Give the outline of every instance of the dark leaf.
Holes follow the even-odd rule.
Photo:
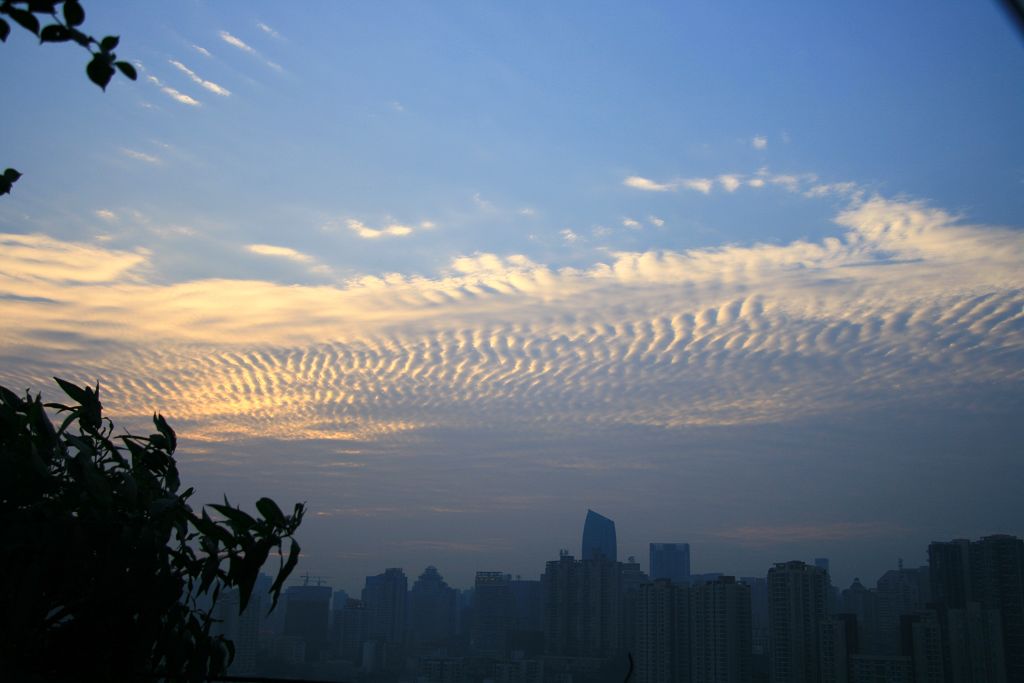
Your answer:
[[[154,414],[153,419],[154,424],[159,432],[163,435],[167,442],[167,449],[171,454],[175,451],[177,446],[176,435],[174,431],[160,414]]]
[[[96,53],[87,66],[87,74],[90,80],[99,86],[104,90],[115,72],[107,58],[101,53]]]
[[[3,173],[3,178],[11,182],[15,182],[22,177],[22,174],[16,170],[12,168],[7,168]]]
[[[281,589],[284,583],[297,564],[301,552],[298,542],[292,539],[290,547],[288,559],[279,572],[270,590],[273,597],[272,603],[268,613],[272,611],[276,607],[279,597]]]
[[[0,18],[0,42],[5,42],[8,35],[10,31],[10,27],[8,23],[4,19]]]
[[[38,35],[39,31],[39,24],[38,20],[31,12],[24,10],[8,6],[6,9],[7,14],[17,23],[34,34]]]
[[[108,53],[117,47],[119,40],[119,36],[107,36],[102,39],[100,43],[100,47],[102,51]]]
[[[263,497],[258,500],[256,504],[257,508],[264,518],[276,525],[283,526],[286,522],[284,515],[277,504],[271,498]]]
[[[256,525],[256,520],[242,510],[230,506],[225,499],[225,505],[215,504],[208,505],[227,519],[229,524],[237,531],[247,531]]]
[[[123,75],[133,81],[137,79],[137,72],[133,65],[128,62],[120,61],[115,63],[115,67],[121,71]]]
[[[72,383],[57,377],[53,377],[64,392],[67,395],[80,405],[83,405],[87,402],[88,398],[86,391],[87,390]]]
[[[73,27],[81,25],[84,22],[85,16],[84,10],[77,0],[67,0],[64,5],[63,12],[65,20],[69,26]]]
[[[66,28],[57,24],[49,25],[43,28],[40,33],[40,42],[64,42],[71,39],[71,34]]]

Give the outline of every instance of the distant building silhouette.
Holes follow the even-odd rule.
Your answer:
[[[749,587],[735,581],[734,577],[724,576],[716,580],[691,588],[691,654],[693,683],[750,683],[752,679],[751,616],[751,592]]]
[[[362,595],[368,614],[368,640],[363,645],[362,664],[364,670],[370,672],[399,670],[404,663],[406,636],[408,590],[407,578],[401,568],[387,568],[383,574],[366,577]]]
[[[768,571],[769,611],[769,670],[771,683],[819,683],[821,677],[819,657],[819,628],[826,615],[827,574],[823,569],[808,565],[799,560],[776,564]]]
[[[478,571],[475,576],[473,604],[474,622],[472,632],[472,648],[475,653],[500,658],[507,656],[509,636],[515,625],[515,600],[510,586],[511,577],[505,573]]]
[[[667,579],[658,579],[640,586],[637,608],[636,666],[635,683],[691,683],[691,641],[690,588],[686,584],[678,585]]]
[[[688,582],[690,578],[690,547],[688,543],[649,543],[649,558],[650,576],[651,580],[668,579],[678,584]]]
[[[945,542],[934,542],[928,546],[931,597],[937,609],[942,629],[947,673],[952,680],[1006,680],[1012,683],[1024,683],[1024,540],[1008,535],[991,535],[974,542],[962,539]]]
[[[599,555],[597,559],[578,560],[565,552],[558,560],[549,561],[541,581],[544,607],[544,632],[546,653],[553,656],[576,657],[609,658],[621,653],[623,645],[620,631],[622,599],[621,573],[619,564]]]
[[[585,521],[582,539],[582,548],[581,559],[586,560],[602,557],[613,562],[617,561],[617,549],[615,525],[613,521],[593,511],[588,509]]]
[[[303,585],[290,587],[285,591],[284,598],[285,616],[284,635],[303,639],[305,646],[305,660],[310,661],[318,661],[328,644],[329,609],[333,590],[328,586]]]
[[[409,595],[410,626],[418,652],[435,652],[447,649],[455,635],[456,615],[456,591],[447,584],[434,566],[428,566],[413,585]]]

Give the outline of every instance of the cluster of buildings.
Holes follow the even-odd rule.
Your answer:
[[[235,641],[236,659],[230,673],[329,680],[434,683],[615,683],[629,679],[637,683],[1024,683],[1024,541],[1008,535],[931,543],[927,567],[890,569],[869,589],[857,579],[843,591],[831,583],[828,560],[777,562],[762,578],[691,573],[688,543],[650,543],[649,574],[631,557],[618,562],[614,522],[588,510],[579,558],[564,550],[547,564],[539,579],[525,579],[498,572],[477,572],[473,588],[460,591],[448,585],[435,567],[429,566],[411,583],[402,569],[392,568],[368,578],[358,598],[309,578],[286,591],[280,608],[267,618],[255,591],[253,604],[241,616],[231,594],[217,606],[223,632]]]

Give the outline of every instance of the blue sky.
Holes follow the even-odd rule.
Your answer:
[[[310,500],[306,568],[354,590],[364,575],[398,564],[415,576],[431,562],[458,585],[479,569],[535,575],[560,547],[576,548],[587,506],[620,522],[620,547],[643,558],[648,541],[692,541],[695,568],[760,575],[771,562],[831,554],[838,580],[878,576],[901,556],[922,563],[928,540],[999,532],[1019,533],[1022,430],[1024,143],[1024,45],[997,3],[374,3],[104,3],[87,5],[87,31],[122,36],[118,54],[139,66],[138,82],[116,77],[105,94],[84,78],[85,53],[71,45],[39,46],[20,28],[3,44],[3,163],[25,174],[0,207],[1,382],[48,391],[52,374],[103,383],[108,408],[130,424],[159,408],[181,432],[183,470],[205,498]]]

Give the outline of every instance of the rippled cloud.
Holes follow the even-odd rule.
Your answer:
[[[474,254],[456,258],[437,276],[397,274],[355,277],[342,284],[312,286],[237,279],[161,282],[152,274],[157,255],[145,250],[116,250],[39,235],[3,235],[0,256],[0,311],[6,323],[0,341],[5,358],[0,381],[13,387],[47,387],[52,374],[103,384],[108,406],[121,413],[145,414],[156,408],[187,425],[192,438],[215,440],[247,435],[283,439],[372,439],[434,428],[475,428],[483,424],[571,431],[584,425],[636,425],[666,429],[703,425],[756,424],[852,410],[920,396],[948,395],[955,402],[966,387],[1019,386],[1024,369],[1024,237],[1012,229],[970,225],[926,204],[875,199],[855,205],[835,218],[841,234],[819,242],[801,241],[672,252],[619,252],[587,267],[556,269],[517,255]],[[250,251],[294,260],[303,254],[283,247],[252,245]]]

